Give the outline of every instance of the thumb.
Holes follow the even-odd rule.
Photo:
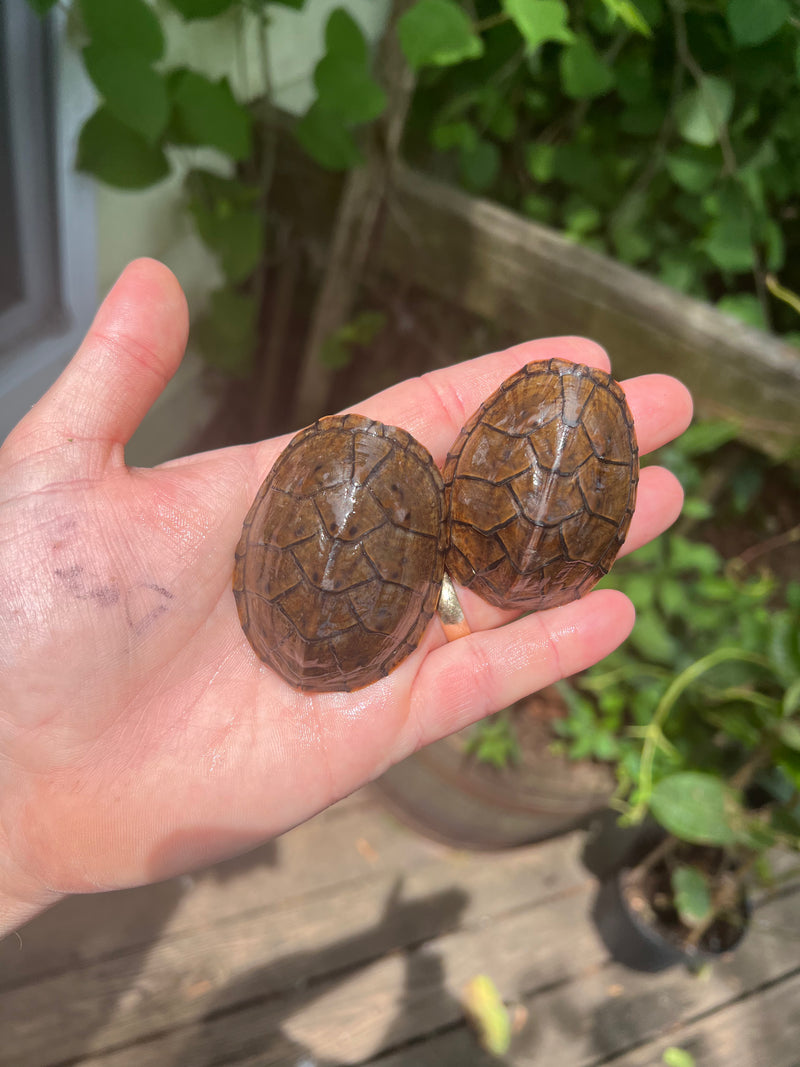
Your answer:
[[[107,450],[126,444],[181,362],[188,332],[188,312],[185,297],[175,276],[166,266],[152,259],[139,259],[130,264],[122,273],[101,306],[79,350],[50,389],[19,424],[8,439],[32,436],[36,449],[60,445],[66,440],[90,441],[105,445]]]

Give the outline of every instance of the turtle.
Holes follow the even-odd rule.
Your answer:
[[[635,505],[639,473],[638,452],[633,420],[622,388],[603,370],[559,359],[531,363],[504,381],[465,424],[449,453],[444,467],[446,520],[448,527],[446,569],[452,579],[497,607],[527,611],[557,607],[585,595],[609,570],[627,535]]]
[[[609,569],[627,534],[635,504],[638,479],[638,452],[632,418],[622,388],[604,371],[561,359],[531,363],[504,381],[462,428],[440,473],[430,453],[405,430],[354,414],[324,417],[294,436],[264,481],[246,517],[236,552],[233,587],[241,627],[256,654],[295,688],[309,692],[352,691],[384,678],[417,648],[436,610],[445,574],[497,607],[525,611],[556,607],[586,594]]]
[[[294,437],[262,485],[246,517],[236,553],[233,587],[241,626],[256,654],[296,688],[311,692],[346,691],[366,686],[387,675],[416,648],[437,606],[444,568],[445,535],[443,479],[429,452],[405,430],[354,414],[323,417]]]

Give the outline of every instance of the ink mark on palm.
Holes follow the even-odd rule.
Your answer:
[[[77,565],[67,568],[61,568],[54,571],[55,576],[77,600],[92,600],[103,606],[112,606],[118,603],[120,598],[120,591],[116,579],[105,581],[95,574],[87,571],[84,567]]]
[[[130,629],[138,635],[142,634],[147,631],[158,618],[169,610],[169,601],[174,600],[174,594],[162,586],[152,583],[139,583],[126,591],[125,598],[126,619]]]

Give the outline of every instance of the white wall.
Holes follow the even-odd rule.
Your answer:
[[[207,164],[215,154],[183,148],[173,153],[174,173],[155,188],[141,192],[124,192],[98,185],[97,202],[99,238],[99,287],[105,293],[126,263],[138,255],[152,255],[165,261],[178,275],[194,310],[216,283],[213,262],[193,232],[181,205],[181,184],[186,170],[200,160]],[[277,4],[270,8],[271,23],[268,33],[269,65],[277,106],[300,114],[313,99],[312,73],[324,47],[324,27],[331,10],[344,5],[372,40],[380,34],[388,8],[388,0],[306,0],[305,8],[299,12]],[[214,78],[228,76],[240,100],[259,95],[263,86],[257,22],[252,15],[245,35],[237,17],[187,23],[163,4],[160,9],[168,40],[167,65],[188,64]]]
[[[79,128],[97,104],[79,57],[80,41],[72,39],[65,11],[57,11],[54,27],[57,96],[56,145],[63,267],[70,328],[49,339],[46,353],[21,343],[0,368],[0,440],[49,385],[74,350],[100,301],[128,261],[143,255],[156,257],[171,267],[184,287],[192,315],[196,315],[219,280],[214,261],[197,237],[183,208],[182,181],[188,168],[199,165],[225,168],[226,160],[208,149],[171,149],[172,174],[156,187],[136,193],[111,189],[73,171]],[[312,73],[324,47],[324,26],[332,9],[345,6],[372,41],[380,37],[390,0],[308,0],[301,12],[276,4],[268,8],[267,54],[276,105],[300,114],[313,98]],[[244,100],[261,94],[264,84],[259,28],[252,14],[244,31],[237,15],[186,24],[164,0],[154,0],[167,34],[166,66],[185,64],[216,78],[227,74],[238,97]],[[181,453],[185,444],[206,421],[215,401],[202,386],[202,362],[192,353],[190,339],[189,352],[177,376],[137,434],[128,451],[129,463],[148,465]],[[10,0],[25,9],[22,0]]]
[[[224,161],[208,150],[179,149],[173,153],[173,174],[155,188],[139,192],[125,192],[98,185],[96,194],[98,233],[98,281],[100,294],[106,292],[127,262],[144,254],[164,261],[176,274],[186,292],[192,316],[202,308],[209,292],[221,281],[214,261],[198,238],[182,205],[182,180],[188,168],[198,165],[225,167]],[[307,0],[302,12],[276,4],[270,8],[270,24],[267,35],[269,69],[277,106],[301,114],[313,99],[312,72],[324,49],[324,28],[331,10],[344,5],[371,41],[377,40],[385,23],[390,0]],[[187,24],[163,3],[159,8],[168,41],[166,61],[169,66],[187,64],[215,79],[226,74],[240,100],[259,95],[264,86],[258,24],[252,15],[245,33],[237,16]],[[183,444],[208,418],[215,399],[203,387],[202,365],[189,340],[189,353],[178,375],[128,447],[129,462],[147,466],[182,452]]]

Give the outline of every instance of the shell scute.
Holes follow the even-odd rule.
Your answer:
[[[449,534],[446,567],[454,579],[498,607],[534,610],[557,606],[583,595],[607,572],[625,538],[634,509],[638,479],[638,453],[633,423],[622,388],[604,371],[556,359],[529,365],[503,383],[466,424],[447,460],[444,471]],[[522,469],[505,485],[494,485],[492,470],[481,461],[487,428],[507,434],[503,463],[506,470],[518,463]]]
[[[262,486],[246,518],[237,550],[233,586],[241,625],[256,654],[295,687],[310,691],[351,690],[370,684],[387,674],[417,646],[437,605],[444,567],[443,481],[428,452],[407,433],[356,415],[325,418],[298,434],[281,455]]]

